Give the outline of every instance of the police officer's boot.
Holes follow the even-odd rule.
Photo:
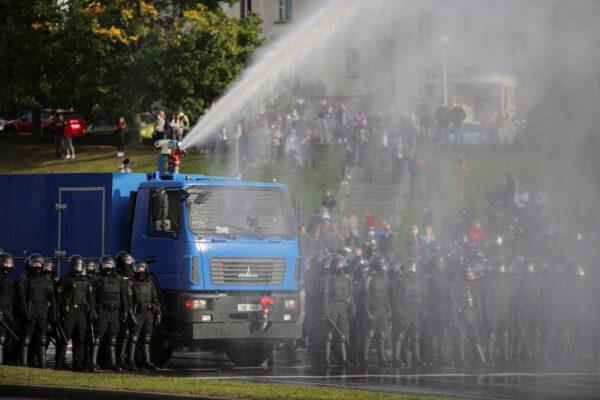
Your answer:
[[[415,335],[413,340],[412,359],[412,366],[415,367],[419,367],[423,365],[423,364],[420,353],[421,353],[420,344],[420,339],[419,335]]]
[[[40,342],[38,347],[37,350],[38,350],[37,354],[38,358],[38,365],[41,369],[46,367],[46,343],[47,339],[44,335],[44,337],[40,338]]]
[[[368,333],[365,338],[361,363],[363,367],[368,367],[369,363],[369,359],[371,344],[373,338],[373,334],[372,333]]]
[[[340,358],[339,362],[341,366],[348,366],[350,365],[348,361],[347,354],[347,348],[345,340],[345,338],[342,338],[343,342],[340,342],[339,349],[339,354]]]
[[[111,337],[109,343],[109,368],[113,370],[114,371],[122,371],[122,369],[117,363],[117,353],[116,355],[117,338],[115,337]]]
[[[379,366],[384,367],[389,367],[391,366],[387,357],[386,346],[386,342],[385,338],[379,337],[381,338],[378,338],[377,346],[379,362]]]
[[[31,338],[29,337],[25,337],[22,344],[21,351],[21,365],[24,366],[28,366],[28,364],[29,346],[31,342]]]
[[[488,364],[493,366],[496,356],[495,351],[496,353],[496,336],[495,334],[491,334],[489,338],[488,347]]]
[[[159,368],[155,365],[152,363],[151,358],[150,346],[151,338],[150,336],[145,336],[147,337],[144,337],[143,345],[144,363],[145,367],[150,370],[157,371]]]
[[[128,365],[127,356],[130,342],[128,337],[124,337],[121,341],[119,351],[118,365],[124,368],[125,369],[127,369]]]
[[[331,344],[332,344],[331,340],[326,340],[324,343],[323,360],[323,364],[325,367],[329,367],[331,363]]]
[[[138,369],[137,368],[135,364],[136,346],[137,346],[138,336],[135,335],[131,337],[131,338],[129,346],[129,351],[126,365],[128,370],[134,371]]]
[[[55,356],[55,362],[54,369],[57,370],[62,370],[66,369],[65,361],[66,359],[66,345],[62,343],[58,344],[57,345]]]
[[[505,366],[509,363],[510,359],[510,355],[509,350],[510,352],[509,341],[509,333],[505,331],[502,335],[502,344],[501,342],[502,349],[501,347],[502,353],[502,361]]]
[[[102,338],[96,337],[94,341],[91,348],[90,355],[90,363],[89,370],[93,372],[98,370],[98,365],[97,361],[98,359],[98,355],[101,339]]]
[[[6,339],[6,337],[2,336],[0,336],[0,365],[3,365],[4,363],[4,350]]]

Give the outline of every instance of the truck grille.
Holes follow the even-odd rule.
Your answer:
[[[285,259],[237,258],[211,258],[210,263],[210,267],[212,283],[216,285],[278,285],[283,284],[285,269]]]

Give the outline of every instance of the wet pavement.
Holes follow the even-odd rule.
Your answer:
[[[513,370],[502,371],[437,369],[385,368],[372,367],[367,370],[356,367],[344,368],[316,369],[304,362],[304,351],[299,351],[300,362],[289,366],[277,359],[274,368],[269,370],[265,367],[247,368],[238,368],[228,362],[224,354],[209,352],[176,353],[166,368],[160,371],[160,375],[184,377],[190,379],[217,379],[318,386],[341,388],[353,388],[414,394],[450,396],[467,399],[526,399],[531,400],[544,399],[569,400],[600,399],[600,372],[591,369],[577,368],[568,372],[557,370],[534,371],[525,369],[517,371]]]

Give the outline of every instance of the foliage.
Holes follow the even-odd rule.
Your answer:
[[[227,15],[215,0],[5,0],[0,3],[0,12],[6,21],[0,34],[0,57],[7,61],[0,64],[0,83],[3,88],[0,98],[1,113],[14,115],[35,107],[73,107],[89,119],[114,114],[138,114],[156,102],[161,102],[171,108],[185,110],[192,119],[198,117],[203,107],[216,99],[243,69],[254,49],[260,45],[261,20],[255,14],[241,20]]]

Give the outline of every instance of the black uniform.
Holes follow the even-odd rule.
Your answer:
[[[45,358],[48,328],[48,318],[56,320],[56,309],[54,297],[54,287],[52,282],[43,272],[43,258],[38,254],[32,254],[25,263],[26,271],[19,279],[16,284],[17,292],[17,301],[22,320],[22,342],[21,361],[22,365],[28,365],[29,346],[33,343],[34,338],[37,345],[39,362],[39,367],[45,367]]]
[[[320,266],[321,256],[313,256],[310,261],[310,268],[306,271],[305,278],[306,285],[305,294],[305,311],[306,315],[303,327],[303,336],[308,340],[308,355],[314,360],[318,359],[320,348],[321,339],[319,334],[320,332],[320,326],[322,318],[320,294]]]
[[[442,258],[438,256],[434,256],[432,262],[432,272],[427,281],[426,298],[425,310],[426,314],[427,339],[426,344],[426,359],[428,363],[436,362],[439,366],[444,363],[443,351],[448,328],[448,318],[451,314],[449,285],[445,272],[444,262]]]
[[[95,335],[91,355],[91,368],[95,370],[98,364],[97,362],[99,349],[103,339],[106,337],[106,342],[109,352],[109,368],[117,370],[121,369],[117,365],[116,352],[117,338],[121,328],[121,321],[126,310],[127,304],[127,291],[122,279],[116,273],[114,267],[114,263],[108,255],[101,258],[102,269],[101,273],[96,276],[93,283],[96,310],[98,317],[94,325]]]
[[[466,277],[456,280],[451,291],[452,315],[454,320],[452,321],[455,350],[455,358],[460,366],[466,366],[470,363],[476,362],[485,363],[485,354],[481,343],[479,334],[483,321],[483,312],[481,298],[481,287],[476,279],[475,270],[467,271]]]
[[[404,321],[404,313],[402,301],[403,301],[405,288],[404,283],[405,278],[403,275],[400,264],[396,264],[391,268],[390,279],[390,303],[392,327],[392,338],[393,360],[393,364],[397,366],[401,366],[404,364],[401,356],[401,348],[404,337],[403,335]]]
[[[75,370],[84,370],[84,347],[87,336],[88,324],[95,319],[95,311],[92,287],[89,281],[83,273],[83,259],[79,256],[75,255],[70,257],[69,263],[70,267],[70,271],[59,280],[56,291],[56,298],[61,314],[61,320],[64,336],[57,351],[57,358],[55,368],[60,369],[65,367],[65,363],[67,346],[69,340],[73,339],[73,361],[72,368]]]
[[[505,364],[509,359],[509,328],[511,320],[512,312],[511,308],[512,304],[511,300],[512,292],[510,277],[504,272],[494,272],[487,276],[483,283],[485,296],[485,309],[488,327],[488,349],[487,354],[488,362],[493,364],[497,359],[497,350],[500,349],[500,361]]]
[[[515,316],[516,328],[517,333],[516,338],[514,359],[516,363],[521,363],[523,347],[529,360],[536,362],[543,360],[545,354],[546,334],[545,336],[546,328],[545,313],[546,313],[544,284],[541,275],[536,272],[533,264],[523,275],[519,285]]]
[[[383,366],[389,366],[389,362],[386,353],[385,347],[390,314],[390,288],[387,273],[387,262],[385,258],[381,256],[375,256],[369,263],[374,274],[366,278],[364,285],[364,307],[365,323],[368,327],[363,349],[363,363],[367,366],[369,359],[369,355],[372,340],[376,335],[379,364]]]
[[[0,365],[4,364],[4,351],[9,333],[7,327],[9,328],[14,322],[13,312],[15,297],[14,284],[10,276],[14,263],[14,262],[10,254],[2,253],[0,255]]]
[[[324,360],[327,365],[330,361],[331,345],[335,334],[339,334],[340,350],[339,354],[340,358],[339,360],[342,365],[347,364],[347,353],[346,344],[348,340],[349,320],[354,314],[353,291],[352,279],[344,273],[345,264],[344,259],[340,256],[335,256],[331,262],[332,274],[327,277],[323,283],[323,299],[324,321],[326,328],[326,335],[324,345]]]
[[[146,270],[147,266],[143,261],[136,260],[135,265],[135,275],[131,282],[128,302],[129,308],[131,341],[128,356],[128,367],[131,369],[136,369],[135,360],[135,354],[137,343],[140,337],[142,338],[144,361],[145,366],[151,369],[157,369],[155,365],[151,362],[150,351],[150,345],[155,323],[160,324],[162,317],[157,289],[152,278],[147,274]]]
[[[401,313],[398,317],[397,323],[401,326],[400,333],[402,340],[401,357],[402,363],[407,363],[407,351],[411,347],[412,357],[412,365],[417,366],[421,365],[420,348],[421,325],[423,316],[423,284],[419,275],[416,271],[416,263],[411,263],[413,269],[409,269],[405,276],[402,290],[399,298],[394,302],[397,302],[396,308]]]
[[[120,251],[116,256],[117,275],[122,279],[127,291],[130,291],[131,281],[134,275],[133,266],[133,259],[130,254],[125,251]],[[127,366],[126,356],[130,337],[130,325],[124,322],[121,326],[121,331],[119,334],[119,346],[118,363],[122,368]]]

